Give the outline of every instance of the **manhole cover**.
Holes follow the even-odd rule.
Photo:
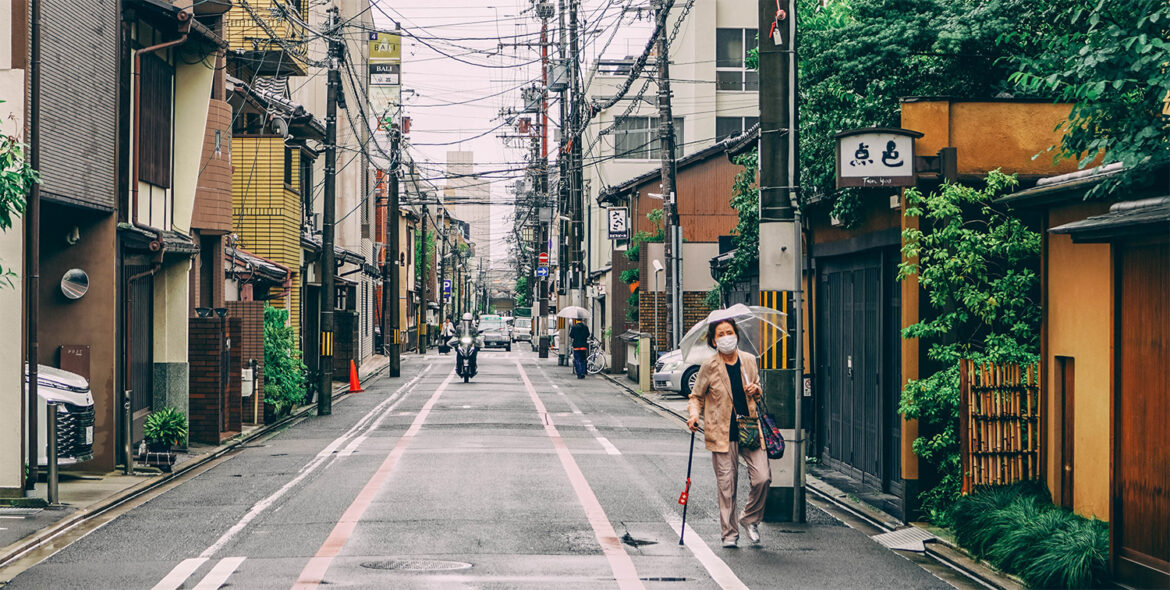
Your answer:
[[[440,571],[457,570],[471,568],[473,564],[461,562],[436,560],[393,560],[383,560],[361,563],[362,567],[369,569],[404,571]]]

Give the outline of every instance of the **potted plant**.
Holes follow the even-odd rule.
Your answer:
[[[180,446],[186,439],[188,432],[186,415],[174,408],[168,407],[154,412],[148,416],[144,424],[144,435],[147,441],[148,450],[155,453],[170,452],[174,446]]]

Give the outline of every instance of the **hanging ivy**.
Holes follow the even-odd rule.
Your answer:
[[[25,146],[13,136],[0,134],[0,232],[5,231],[12,227],[14,218],[23,214],[25,207],[25,196],[34,183],[40,182],[38,173],[29,167],[25,158]],[[12,287],[16,274],[11,268],[4,266],[4,261],[0,259],[0,288]]]

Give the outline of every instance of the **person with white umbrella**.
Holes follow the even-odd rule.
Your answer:
[[[577,306],[568,306],[559,311],[558,316],[568,318],[573,321],[569,334],[571,344],[574,369],[578,379],[584,379],[586,374],[588,349],[588,341],[591,333],[583,320],[589,319],[590,313],[584,308]]]
[[[718,352],[702,364],[688,403],[688,425],[693,433],[703,421],[706,448],[712,453],[712,462],[716,476],[723,548],[737,547],[740,524],[744,527],[750,540],[757,545],[760,541],[758,525],[762,519],[771,475],[767,453],[762,442],[757,406],[761,396],[756,355],[740,349],[742,335],[733,310],[715,310],[706,319],[706,344]],[[738,465],[740,457],[747,464],[750,481],[750,493],[742,512],[736,515],[736,500]],[[701,329],[697,324],[687,336]]]

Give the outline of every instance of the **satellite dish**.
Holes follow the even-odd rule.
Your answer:
[[[288,122],[282,118],[274,118],[271,123],[271,127],[276,133],[285,138],[289,138],[289,129]]]
[[[61,280],[60,285],[63,294],[70,300],[76,300],[81,298],[87,293],[89,285],[89,278],[86,272],[78,268],[74,268],[65,272]]]

